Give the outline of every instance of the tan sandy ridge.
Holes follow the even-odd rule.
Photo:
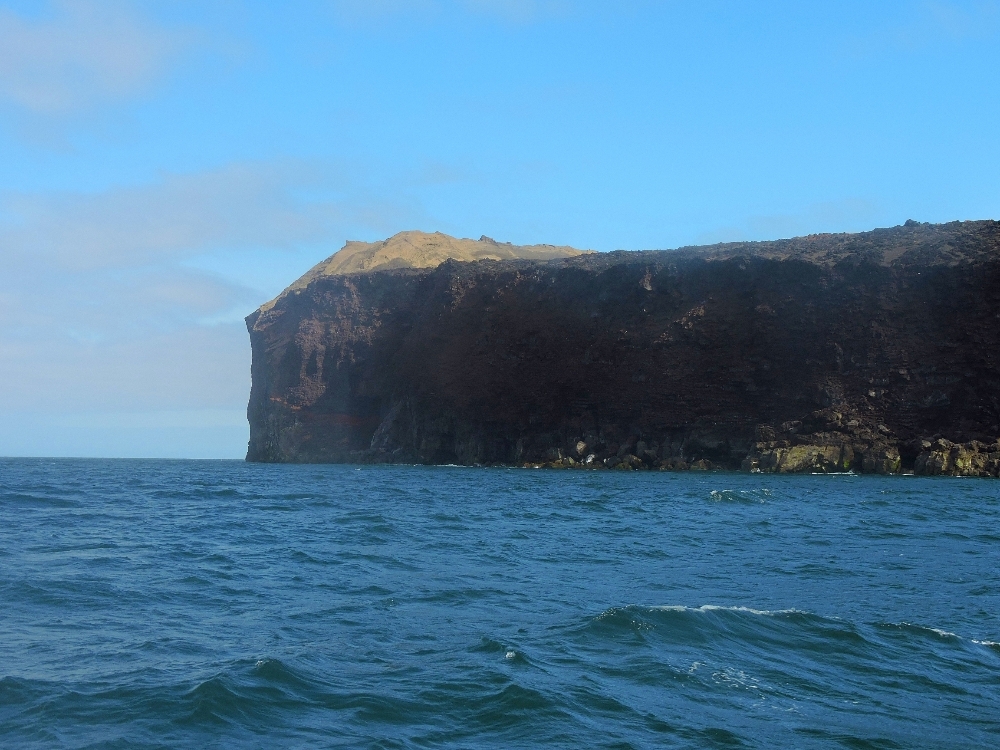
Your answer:
[[[285,290],[279,297],[295,290],[304,288],[315,279],[333,275],[343,275],[401,268],[434,268],[447,260],[468,261],[522,259],[527,260],[549,260],[576,256],[587,252],[570,247],[541,244],[524,246],[501,243],[484,236],[477,240],[457,238],[438,232],[404,231],[383,241],[370,243],[349,240],[341,250],[315,266]],[[262,306],[261,311],[269,309],[276,299]]]

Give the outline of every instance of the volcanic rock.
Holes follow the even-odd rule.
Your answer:
[[[725,468],[781,472],[842,471],[996,475],[1000,456],[1000,223],[977,221],[934,225],[911,222],[893,229],[663,251],[584,253],[565,247],[508,245],[488,240],[456,240],[440,234],[404,233],[381,243],[351,243],[247,318],[253,351],[249,460],[289,462],[394,462],[688,469]]]

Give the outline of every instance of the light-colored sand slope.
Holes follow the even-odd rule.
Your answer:
[[[434,267],[449,259],[464,261],[520,259],[545,260],[579,255],[582,251],[567,246],[537,245],[520,246],[497,242],[484,236],[477,240],[455,238],[438,232],[407,231],[399,233],[384,241],[371,243],[350,241],[338,252],[312,269],[309,274],[330,275],[364,272],[380,269],[411,267],[418,268]]]
[[[400,268],[433,268],[450,259],[464,261],[525,259],[526,260],[548,260],[576,256],[590,251],[582,251],[571,247],[540,244],[523,246],[497,242],[484,236],[477,240],[457,238],[438,232],[405,231],[397,234],[384,241],[368,243],[349,240],[341,250],[315,266],[282,293],[304,288],[316,278],[333,275],[342,275]],[[265,310],[272,305],[273,301],[263,306]]]

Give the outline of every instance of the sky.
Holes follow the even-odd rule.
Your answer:
[[[410,228],[521,243],[569,244],[586,250],[644,249],[869,229],[916,221],[1000,218],[1000,0],[844,2],[481,0],[0,0],[0,456],[241,458],[246,452],[250,349],[243,318],[349,239],[373,241]]]

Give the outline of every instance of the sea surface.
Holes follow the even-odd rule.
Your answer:
[[[0,747],[183,747],[942,748],[1000,748],[1000,482],[976,479],[837,476],[770,476],[715,473],[632,473],[438,467],[272,466],[230,461],[184,461],[0,459]]]

